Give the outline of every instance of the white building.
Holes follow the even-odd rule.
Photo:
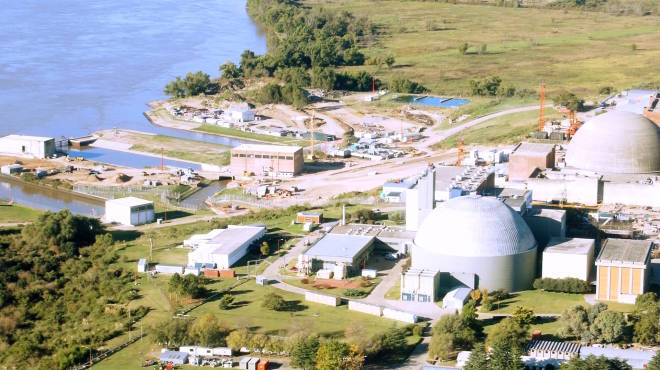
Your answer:
[[[401,301],[435,302],[438,298],[438,289],[440,274],[438,271],[410,268],[401,275]]]
[[[230,267],[247,254],[250,246],[260,239],[264,237],[266,230],[266,226],[250,226],[230,225],[225,229],[215,229],[207,234],[194,235],[189,239],[185,240],[183,244],[193,249],[188,255],[188,265],[193,266],[198,263],[206,264],[208,263],[217,265],[217,269],[225,269]]]
[[[243,103],[239,104],[231,104],[229,108],[227,109],[226,113],[231,120],[235,122],[247,122],[255,120],[255,111],[249,107],[248,103]]]
[[[54,138],[46,137],[29,136],[21,135],[10,135],[0,138],[0,152],[4,154],[41,158],[46,158],[55,154],[56,148]]]
[[[552,238],[543,252],[542,267],[542,278],[549,278],[559,279],[568,278],[575,278],[588,281],[593,263],[595,242],[593,239],[573,238],[566,239],[562,238]]]
[[[122,198],[107,200],[105,204],[105,218],[106,222],[116,222],[123,225],[134,226],[153,222],[155,217],[154,208],[154,202],[134,197],[125,197],[127,198]]]
[[[450,309],[461,312],[464,304],[469,300],[470,296],[471,289],[462,287],[451,290],[443,297],[443,309]]]

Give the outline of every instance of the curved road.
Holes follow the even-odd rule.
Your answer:
[[[518,113],[539,110],[539,105],[532,106],[529,106],[513,108],[485,115],[443,131],[433,135],[427,140],[420,143],[420,147],[426,147],[427,148],[446,139],[451,136],[471,127],[501,116]],[[546,108],[552,108],[551,104],[543,106]]]

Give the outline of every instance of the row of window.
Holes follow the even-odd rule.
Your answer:
[[[241,154],[233,153],[231,156],[235,158],[243,158],[247,157],[247,158],[268,159],[274,159],[289,160],[293,160],[293,156],[279,156],[275,155],[271,156],[270,155],[250,154]]]

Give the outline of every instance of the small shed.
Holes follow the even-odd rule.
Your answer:
[[[137,272],[142,273],[146,273],[147,271],[147,266],[148,266],[147,262],[145,258],[142,258],[138,260]]]
[[[1,173],[4,174],[8,175],[19,174],[21,173],[23,168],[21,165],[17,164],[11,164],[9,165],[5,165],[1,167]]]
[[[154,207],[154,202],[134,197],[125,197],[127,198],[122,198],[107,200],[105,204],[105,218],[106,222],[115,222],[129,226],[135,226],[153,222],[155,218]]]
[[[296,219],[297,224],[298,223],[308,223],[319,224],[323,222],[323,214],[320,212],[312,212],[304,211],[302,212],[298,212]]]

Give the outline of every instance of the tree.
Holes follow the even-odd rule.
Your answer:
[[[577,356],[574,357],[559,368],[562,370],[632,370],[632,367],[625,362],[617,359],[608,359],[602,356],[598,357],[591,355],[584,360]]]
[[[334,340],[329,340],[320,346],[317,352],[316,359],[316,370],[329,370],[342,369],[343,367],[344,358],[349,354],[349,347],[347,344]]]
[[[389,54],[389,55],[385,57],[384,62],[387,66],[388,68],[392,68],[392,67],[395,63],[395,59],[393,55]]]
[[[565,310],[564,311],[559,319],[559,327],[557,331],[557,335],[562,338],[571,338],[582,339],[583,341],[588,338],[589,330],[589,321],[586,309],[581,304]]]
[[[260,247],[260,251],[263,256],[268,256],[270,253],[270,247],[267,241],[263,241]]]
[[[210,313],[196,320],[194,324],[190,328],[190,337],[196,344],[207,347],[216,347],[225,345],[225,339],[227,335],[227,330],[222,327],[215,316]]]
[[[316,357],[320,344],[317,336],[299,335],[293,339],[290,352],[291,366],[295,368],[310,369],[314,369],[316,362]]]
[[[466,42],[460,45],[459,44],[458,50],[461,55],[466,55],[469,48],[469,44]]]
[[[492,347],[499,346],[503,346],[512,350],[515,349],[520,351],[528,340],[528,331],[529,327],[526,325],[522,325],[511,317],[506,317],[501,322],[496,325],[488,336],[488,341]]]
[[[228,61],[219,67],[219,71],[222,73],[221,78],[225,79],[229,79],[238,78],[242,76],[242,73],[240,69],[237,65],[230,61]]]
[[[163,321],[152,328],[152,330],[156,342],[163,345],[168,348],[177,347],[186,344],[191,321],[186,319],[177,319],[173,320],[169,320]]]
[[[275,293],[271,292],[265,295],[262,302],[262,307],[270,310],[277,311],[284,309],[286,305],[286,301],[279,295]]]
[[[656,354],[648,364],[647,363],[646,370],[660,370],[660,351],[658,352],[656,352]]]
[[[232,305],[234,301],[234,297],[230,294],[224,294],[219,301],[219,308],[223,310],[225,310],[229,309]]]
[[[512,315],[512,319],[517,322],[521,326],[527,326],[532,324],[534,320],[535,316],[534,311],[530,309],[526,308],[522,306],[515,306]]]
[[[493,345],[493,350],[489,360],[489,369],[494,370],[524,370],[525,368],[520,357],[522,352],[520,348],[515,346],[510,342],[498,342]]]
[[[464,370],[481,370],[488,369],[488,356],[484,343],[479,342],[473,347],[469,358],[463,369]]]
[[[584,100],[578,97],[573,93],[564,91],[557,96],[554,100],[557,105],[563,106],[574,111],[580,111],[584,109]]]
[[[259,353],[262,353],[269,343],[269,340],[267,336],[263,334],[259,333],[252,335],[250,342],[250,347],[251,349],[255,349],[259,351]]]
[[[239,350],[243,347],[247,347],[251,344],[252,340],[252,336],[249,332],[247,328],[242,328],[237,330],[230,332],[226,339],[226,345],[235,350]]]
[[[431,342],[429,345],[429,354],[433,357],[438,357],[445,360],[451,357],[454,352],[460,349],[467,349],[471,348],[476,340],[476,334],[473,328],[474,313],[470,307],[464,311],[465,316],[457,314],[445,315],[440,318],[433,327]]]
[[[625,329],[626,321],[622,313],[608,310],[600,313],[595,320],[591,328],[591,332],[598,341],[606,343],[614,343],[621,339]]]
[[[348,355],[344,359],[342,369],[345,370],[357,370],[362,369],[365,361],[365,356],[363,350],[357,345],[353,344],[349,346],[349,351]]]

